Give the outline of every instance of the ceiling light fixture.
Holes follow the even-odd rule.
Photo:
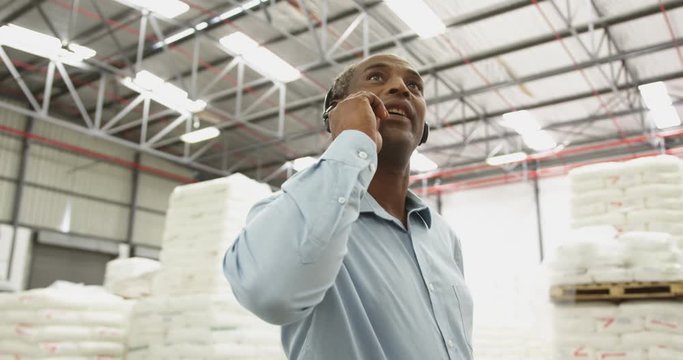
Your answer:
[[[139,93],[147,95],[153,100],[163,105],[182,113],[189,112],[194,113],[199,112],[205,109],[207,104],[204,100],[189,100],[187,92],[170,83],[165,81],[159,77],[146,70],[142,70],[136,74],[135,78],[126,77],[120,82],[127,87]]]
[[[426,3],[421,0],[385,0],[385,2],[390,9],[419,36],[423,38],[432,37],[446,32],[446,27],[442,20],[437,15]]]
[[[679,116],[677,111],[674,106],[667,106],[662,108],[652,109],[648,112],[651,119],[655,125],[659,129],[664,129],[681,125],[681,120]]]
[[[513,163],[525,161],[529,156],[524,152],[516,152],[512,153],[499,155],[486,158],[486,163],[491,166],[498,166]]]
[[[438,166],[435,162],[424,155],[415,150],[412,154],[410,158],[410,167],[411,171],[418,172],[427,172],[437,170]]]
[[[511,129],[515,131],[520,134],[528,133],[530,132],[539,131],[541,128],[538,122],[531,112],[526,110],[521,110],[519,111],[509,112],[502,115],[503,120],[498,122],[503,126]]]
[[[190,28],[185,29],[174,34],[163,40],[157,42],[152,45],[152,49],[157,49],[165,45],[167,45],[187,37],[195,33],[195,31],[200,31],[205,29],[210,25],[227,20],[245,12],[246,11],[268,1],[269,0],[252,0],[240,6],[235,7],[219,15],[213,17],[206,21],[201,22]]]
[[[657,128],[662,129],[681,125],[681,121],[677,111],[673,105],[665,84],[662,81],[641,85],[638,88],[645,104],[649,110],[649,116]]]
[[[160,15],[167,18],[174,18],[188,11],[190,6],[182,1],[178,0],[166,0],[162,1],[156,0],[116,0],[120,3],[130,7],[139,7],[148,10],[156,15]]]
[[[536,151],[547,151],[555,148],[558,145],[550,134],[550,133],[544,130],[538,130],[540,131],[531,132],[524,134],[522,134],[522,138],[525,144],[530,148]]]
[[[90,48],[73,43],[63,46],[62,41],[55,37],[13,24],[0,26],[0,44],[38,56],[75,66],[79,66],[83,65],[83,60],[90,58],[96,55],[96,51]]]
[[[555,148],[557,145],[555,141],[549,132],[542,129],[539,123],[532,113],[526,110],[522,110],[502,114],[502,120],[498,122],[503,126],[511,129],[521,135],[524,142],[528,147],[536,151],[546,151]]]
[[[180,136],[181,141],[187,143],[192,144],[208,140],[219,136],[220,132],[217,128],[212,126],[213,127],[208,127],[198,130],[187,133]]]
[[[247,65],[263,75],[274,80],[285,83],[299,79],[302,75],[298,70],[289,64],[266,48],[260,45],[253,39],[241,32],[235,32],[220,39],[220,44],[230,53],[234,56],[242,56]]]

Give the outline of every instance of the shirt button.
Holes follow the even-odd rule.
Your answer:
[[[346,199],[343,197],[339,197],[337,200],[339,204],[344,204],[346,203]]]
[[[365,160],[366,159],[368,158],[368,154],[367,153],[363,151],[359,151],[358,153],[358,157]]]
[[[452,348],[454,347],[454,343],[452,339],[450,339],[447,341],[448,347]]]
[[[433,292],[435,289],[434,285],[432,284],[434,283],[429,283],[428,288],[429,286],[429,290]]]

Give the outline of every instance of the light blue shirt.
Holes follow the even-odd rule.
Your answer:
[[[465,284],[460,243],[445,221],[411,192],[407,199],[407,227],[386,211],[366,192],[378,163],[373,141],[362,132],[350,130],[342,133],[335,139],[317,164],[297,174],[284,183],[281,192],[253,206],[245,227],[224,258],[224,271],[239,302],[265,321],[282,326],[282,343],[289,359],[306,360],[367,360],[436,359],[472,360],[471,336],[473,308],[471,296]]]

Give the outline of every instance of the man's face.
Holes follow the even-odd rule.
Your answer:
[[[426,104],[423,94],[423,80],[410,64],[403,59],[392,55],[376,55],[366,59],[357,65],[349,86],[349,94],[362,90],[370,91],[376,95],[382,100],[390,115],[386,120],[381,121],[379,131],[382,136],[385,145],[409,145],[411,150],[418,146],[422,135],[425,120]]]

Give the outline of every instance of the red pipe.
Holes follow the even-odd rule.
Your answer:
[[[622,139],[608,141],[596,144],[591,144],[565,149],[551,155],[553,156],[562,156],[579,154],[594,151],[615,148],[624,145],[628,145],[642,143],[648,141],[648,137],[644,135],[640,135]],[[453,169],[446,169],[429,173],[410,176],[410,183],[422,180],[456,175],[459,174],[468,173],[494,167],[486,164],[476,164]],[[658,133],[656,136],[660,138],[678,137],[683,135],[683,129],[677,129]],[[526,162],[528,163],[540,159],[550,157],[550,156],[532,156]],[[569,164],[569,168],[576,167],[572,164]]]
[[[619,162],[644,157],[654,156],[660,153],[656,151],[650,151],[637,155],[633,154],[619,157],[606,158],[567,165],[558,166],[542,169],[537,171],[533,170],[528,170],[526,178],[520,174],[507,174],[461,182],[441,185],[437,185],[425,188],[416,188],[415,192],[421,194],[429,194],[488,187],[514,183],[522,181],[526,179],[538,179],[556,176],[565,175],[572,169],[577,167],[606,161],[606,160]],[[665,151],[669,154],[678,156],[678,153],[683,152],[683,149],[673,149]]]
[[[154,175],[183,183],[195,183],[195,179],[179,175],[160,169],[143,165],[117,157],[94,151],[81,147],[31,133],[25,132],[8,126],[0,125],[0,131],[12,135],[33,140],[60,149],[74,153],[80,154],[88,157],[112,163],[124,167],[139,170]]]

